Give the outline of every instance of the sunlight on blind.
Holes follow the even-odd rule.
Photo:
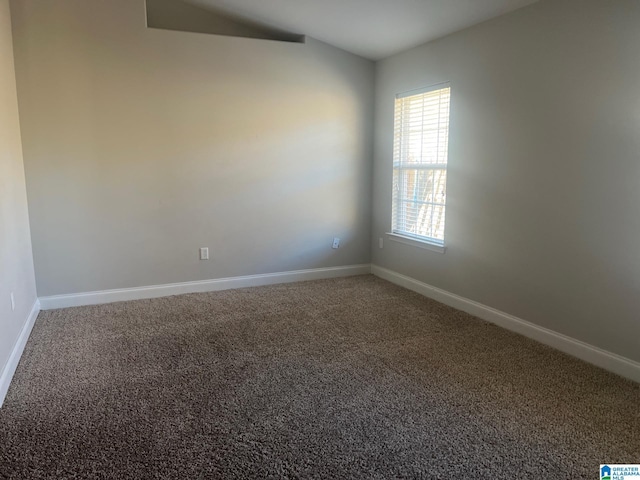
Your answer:
[[[449,121],[450,86],[407,96],[397,96],[395,103],[393,170],[393,212],[392,229],[395,233],[442,245],[444,241]]]

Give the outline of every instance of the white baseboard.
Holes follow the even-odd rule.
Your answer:
[[[188,293],[207,292],[238,288],[331,278],[372,273],[381,278],[502,327],[515,332],[629,379],[640,382],[640,363],[551,330],[482,304],[424,283],[409,277],[375,265],[364,264],[356,265],[264,274],[171,284],[42,297],[39,300],[39,306],[34,308],[6,367],[0,378],[0,404],[6,393],[8,386],[36,317],[39,309],[44,310],[168,296]]]
[[[479,303],[424,283],[409,277],[372,264],[371,273],[388,281],[460,310],[464,311],[482,319],[535,340],[556,349],[629,379],[640,382],[640,363],[548,329]]]
[[[6,397],[10,384],[19,362],[39,312],[40,312],[40,305],[38,300],[36,300],[16,342],[9,358],[0,376],[0,407],[1,407]]]
[[[46,310],[60,308],[153,298],[189,293],[207,292],[238,288],[323,279],[366,274],[370,274],[370,264],[344,266],[313,269],[234,277],[218,279],[159,285],[61,295],[40,297],[40,308]]]

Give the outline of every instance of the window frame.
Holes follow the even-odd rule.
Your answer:
[[[390,240],[442,253],[446,251],[445,238],[447,201],[446,195],[448,180],[448,168],[451,100],[451,82],[443,82],[425,87],[396,94],[394,101],[394,119],[392,165],[392,202],[391,228],[387,235]],[[449,97],[447,111],[446,139],[445,162],[402,165],[402,157],[397,155],[396,138],[398,127],[396,114],[398,101],[411,97],[422,95],[447,88]],[[441,206],[443,210],[444,225],[441,238],[420,235],[397,228],[397,214],[399,207],[396,203],[401,200],[400,196],[397,192],[396,177],[401,171],[434,171],[439,170],[444,172],[445,178],[444,186],[445,198],[443,203],[432,201],[424,202],[434,206]],[[419,127],[425,130],[424,123]],[[438,120],[442,117],[439,111]]]

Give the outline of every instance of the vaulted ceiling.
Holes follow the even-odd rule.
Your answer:
[[[307,35],[369,59],[377,60],[531,4],[539,0],[184,0],[190,3],[264,25],[294,33]]]

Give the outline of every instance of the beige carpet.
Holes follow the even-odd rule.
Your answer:
[[[223,478],[317,478],[560,479],[597,478],[599,463],[640,463],[640,386],[372,276],[355,277],[41,312],[0,415],[0,478],[21,479],[53,478],[176,479]]]

